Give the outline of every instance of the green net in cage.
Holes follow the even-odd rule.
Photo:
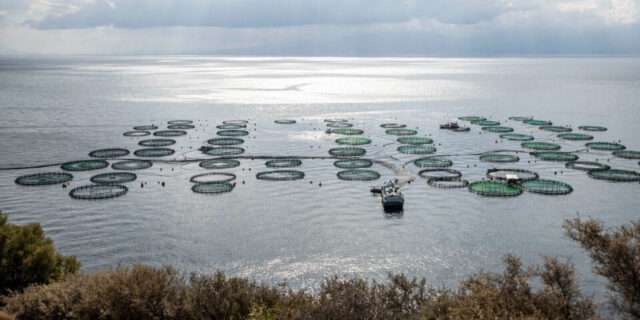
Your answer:
[[[274,123],[279,124],[295,124],[296,122],[296,120],[290,119],[277,119],[279,120],[275,120]]]
[[[514,155],[500,154],[484,154],[479,157],[480,160],[484,162],[497,163],[506,163],[517,162],[521,159],[519,157]]]
[[[219,129],[223,130],[236,129],[241,129],[246,128],[246,125],[244,124],[219,124],[221,125],[216,125],[216,128]]]
[[[227,137],[223,138],[215,138],[207,140],[207,143],[213,145],[238,145],[244,143],[244,140],[240,138],[236,138]]]
[[[385,131],[386,134],[393,135],[402,136],[413,135],[417,134],[417,131],[416,130],[401,128],[399,129],[389,129]]]
[[[380,127],[387,129],[394,129],[405,128],[406,126],[406,124],[392,123],[385,123],[380,125]]]
[[[346,157],[357,156],[361,156],[365,154],[366,150],[362,148],[356,147],[340,147],[336,148],[333,148],[329,150],[329,154],[333,156]]]
[[[245,130],[229,129],[231,130],[221,130],[217,132],[217,135],[224,136],[234,137],[241,136],[245,136],[249,134],[249,132]]]
[[[585,161],[570,161],[572,162],[567,162],[565,165],[566,168],[580,170],[584,171],[595,170],[603,170],[610,169],[610,165],[602,164],[597,162]]]
[[[428,154],[436,152],[436,148],[434,146],[426,144],[416,144],[414,145],[404,145],[397,148],[398,151],[403,153],[410,154]]]
[[[536,172],[524,169],[512,168],[495,168],[491,169],[488,169],[486,174],[489,179],[496,180],[507,181],[512,180],[521,181],[534,180],[539,178],[539,176]]]
[[[485,117],[477,116],[462,116],[457,118],[460,120],[467,121],[483,121],[487,119]]]
[[[339,129],[334,129],[330,132],[343,135],[360,135],[364,133],[364,131],[360,129],[344,128],[337,128]]]
[[[133,181],[137,178],[136,174],[131,173],[127,172],[107,172],[109,173],[104,173],[96,175],[90,178],[90,181],[97,184],[119,184]]]
[[[91,200],[96,200],[112,198],[118,197],[123,195],[128,192],[128,188],[122,185],[100,184],[96,184],[94,185],[90,185],[78,187],[71,190],[69,194],[72,198],[78,199]]]
[[[541,151],[539,152],[533,152],[532,155],[539,159],[547,161],[574,161],[580,158],[576,155],[572,153],[567,152],[549,151]]]
[[[187,132],[182,130],[161,130],[159,131],[155,131],[153,135],[155,136],[166,137],[174,137],[183,136],[187,134]]]
[[[460,171],[452,169],[442,168],[429,168],[427,169],[423,169],[418,172],[419,176],[426,179],[432,178],[447,179],[454,179],[459,178],[463,175]]]
[[[571,132],[572,130],[571,128],[560,126],[541,126],[538,128],[545,131],[554,132]]]
[[[148,160],[125,160],[117,162],[116,162],[112,164],[112,168],[116,170],[138,170],[150,168],[152,166],[152,162]]]
[[[160,147],[172,145],[176,143],[176,140],[170,139],[145,139],[147,140],[142,140],[137,143],[141,146],[150,147]]]
[[[91,160],[84,160],[68,162],[62,164],[61,167],[63,170],[72,171],[82,171],[102,169],[107,167],[110,165],[107,161],[99,159],[93,159]]]
[[[403,136],[405,137],[400,137],[396,140],[398,143],[405,144],[419,145],[420,144],[432,144],[433,140],[429,138],[425,137],[409,136]]]
[[[154,125],[143,125],[141,126],[137,126],[133,127],[133,130],[138,131],[143,131],[154,130],[158,129],[158,127]]]
[[[225,169],[230,168],[237,167],[240,165],[240,161],[233,159],[206,159],[208,160],[204,160],[200,161],[199,166],[206,169]]]
[[[534,137],[530,135],[520,134],[511,133],[507,133],[505,134],[501,134],[500,137],[501,138],[514,141],[529,141],[534,140]]]
[[[501,133],[512,132],[514,131],[513,128],[504,126],[486,126],[482,128],[482,130],[490,132]]]
[[[195,127],[194,125],[188,124],[172,124],[174,125],[169,125],[168,124],[167,129],[176,130],[185,130],[194,129]]]
[[[208,155],[215,156],[229,156],[236,155],[244,153],[245,150],[243,148],[230,146],[226,146],[222,147],[214,147],[206,150],[204,153]]]
[[[123,133],[123,136],[132,137],[138,137],[147,136],[151,134],[149,131],[146,131],[137,130],[133,131],[127,131]]]
[[[535,150],[558,150],[562,147],[559,145],[554,143],[544,142],[525,142],[521,143],[522,147]]]
[[[20,185],[27,186],[49,185],[69,182],[73,179],[73,175],[68,173],[60,172],[45,172],[43,173],[39,173],[20,176],[15,179],[15,183]]]
[[[523,123],[531,125],[540,126],[551,126],[553,122],[544,120],[528,119],[530,120],[524,120]]]
[[[619,151],[614,151],[612,154],[617,157],[627,159],[640,159],[640,151],[622,150],[617,150]]]
[[[193,192],[197,193],[208,194],[215,194],[229,192],[233,190],[235,183],[225,182],[207,182],[203,183],[199,183],[195,184],[191,188]]]
[[[210,172],[212,173],[207,173],[195,175],[190,178],[190,182],[195,183],[199,183],[220,182],[228,182],[232,181],[236,179],[236,175],[232,173],[224,172]]]
[[[562,182],[553,180],[541,179],[532,180],[523,181],[518,184],[529,192],[544,194],[557,195],[567,194],[572,192],[573,188],[569,184]]]
[[[593,138],[593,136],[585,134],[577,133],[560,133],[562,134],[558,134],[557,137],[567,140],[592,140]]]
[[[419,167],[448,167],[452,165],[453,163],[450,159],[434,157],[426,157],[428,158],[423,158],[417,159],[413,161],[414,165],[418,166]]]
[[[521,195],[523,191],[522,187],[514,184],[504,183],[492,181],[477,181],[469,184],[468,187],[469,190],[474,193],[485,196],[501,196],[505,197],[512,196],[516,196]]]
[[[296,170],[274,170],[272,171],[266,171],[257,173],[256,178],[261,180],[282,181],[294,180],[303,179],[305,176],[304,172]]]
[[[433,187],[442,188],[461,188],[468,187],[469,183],[468,181],[460,178],[455,178],[451,179],[447,178],[442,178],[435,177],[427,179],[427,184]]]
[[[191,120],[172,120],[167,122],[170,125],[178,125],[187,124],[191,124],[194,122]]]
[[[141,157],[162,157],[171,155],[175,153],[176,152],[172,149],[168,148],[163,148],[157,147],[159,148],[145,148],[134,151],[134,155]]]
[[[302,165],[302,161],[298,159],[273,159],[268,161],[264,164],[268,167],[279,168],[284,168],[297,167]]]
[[[223,124],[247,124],[250,122],[247,120],[227,120],[223,121]]]
[[[107,149],[102,149],[91,151],[89,154],[90,157],[97,158],[112,158],[125,156],[129,154],[129,150],[120,148],[109,148]]]
[[[500,122],[499,121],[487,120],[474,120],[476,121],[471,121],[472,124],[474,124],[482,126],[499,126],[500,124]]]
[[[345,137],[343,138],[339,138],[334,141],[339,144],[350,145],[361,145],[370,144],[372,139],[360,137]]]
[[[607,131],[607,129],[606,127],[598,126],[593,126],[587,125],[585,126],[579,126],[578,129],[585,131],[593,131],[598,132]]]
[[[634,171],[617,169],[609,169],[605,170],[597,169],[595,170],[590,170],[587,172],[589,177],[596,179],[606,180],[610,181],[619,182],[634,182],[640,180],[640,173]]]
[[[328,127],[335,128],[348,128],[353,127],[353,125],[352,123],[344,122],[329,122],[325,125]]]
[[[513,117],[509,117],[509,120],[519,121],[532,120],[534,119],[530,117],[516,116],[511,116]]]
[[[368,181],[375,180],[380,178],[380,174],[376,171],[364,169],[350,169],[348,170],[344,170],[337,173],[337,177],[343,180],[356,181]]]
[[[334,162],[334,166],[340,168],[347,169],[366,168],[370,167],[374,164],[371,160],[363,159],[345,159],[343,160],[338,160]]]
[[[590,142],[585,144],[588,147],[592,149],[599,150],[604,150],[611,151],[622,150],[626,148],[625,146],[617,143],[605,142]]]

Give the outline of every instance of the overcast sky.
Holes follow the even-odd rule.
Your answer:
[[[457,55],[527,54],[640,54],[640,0],[298,0],[14,0],[0,0],[0,53],[83,54],[231,54],[300,55]]]

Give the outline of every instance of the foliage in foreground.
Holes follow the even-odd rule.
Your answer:
[[[55,252],[52,240],[45,236],[40,225],[36,223],[20,226],[7,223],[7,216],[0,212],[0,295],[5,294],[10,290],[19,290],[31,284],[46,284],[60,279],[64,274],[78,272],[80,265],[75,256],[66,257]]]

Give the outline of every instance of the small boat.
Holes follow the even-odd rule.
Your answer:
[[[391,182],[383,187],[381,191],[381,198],[384,210],[387,211],[400,211],[403,209],[404,199],[402,194],[394,183]]]
[[[441,124],[440,127],[440,129],[445,129],[455,131],[457,132],[470,131],[470,128],[466,127],[463,127],[459,126],[457,122],[453,121],[445,124]]]
[[[371,193],[380,193],[382,192],[382,188],[376,185],[371,186],[371,190],[370,188]]]
[[[201,150],[199,151],[206,152],[210,150],[214,148],[213,147],[207,146],[202,146],[198,149]]]
[[[330,134],[332,133],[332,130],[331,129],[327,129],[326,128],[325,133]]]

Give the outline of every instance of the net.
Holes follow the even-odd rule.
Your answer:
[[[583,161],[573,161],[571,162],[567,162],[565,165],[566,168],[580,170],[584,171],[595,170],[603,170],[610,169],[610,165],[602,164],[597,162]]]
[[[399,137],[396,141],[402,144],[410,144],[414,145],[425,144],[432,144],[433,140],[429,138],[423,137]]]
[[[359,135],[364,133],[364,131],[360,129],[344,128],[341,128],[337,129],[333,129],[332,132],[333,133],[345,135]]]
[[[547,161],[574,161],[580,158],[576,155],[568,152],[549,151],[547,152],[533,152],[532,155],[539,159]]]
[[[487,119],[485,117],[477,116],[462,116],[457,118],[460,120],[467,121],[482,121]]]
[[[414,160],[413,163],[418,167],[448,167],[452,165],[453,163],[450,159],[434,157],[430,157],[426,158],[422,158]]]
[[[625,146],[617,143],[603,142],[590,142],[585,144],[588,147],[592,149],[598,150],[602,150],[613,151],[622,150],[626,148]]]
[[[284,168],[297,167],[302,165],[302,161],[297,159],[274,159],[266,162],[265,164],[267,167],[278,168]]]
[[[150,168],[152,166],[152,162],[148,160],[126,160],[122,161],[116,162],[112,164],[112,168],[116,170],[137,170]]]
[[[523,190],[520,186],[512,184],[503,183],[491,181],[478,181],[469,183],[468,188],[470,191],[479,195],[488,196],[504,196],[502,197],[517,196],[522,194]]]
[[[513,117],[509,117],[509,120],[519,121],[532,120],[534,119],[530,117],[515,116],[511,116]]]
[[[45,172],[43,173],[39,173],[20,176],[15,179],[15,183],[20,185],[27,186],[49,185],[54,184],[64,183],[72,180],[74,176],[68,173],[58,172]]]
[[[579,126],[578,129],[586,131],[594,131],[598,132],[607,131],[607,129],[606,127],[598,126]]]
[[[514,129],[510,127],[500,126],[486,126],[482,128],[482,130],[490,132],[500,133],[513,132],[514,130]]]
[[[194,125],[188,124],[175,124],[173,125],[168,125],[167,128],[173,130],[183,130],[194,129],[195,127]]]
[[[520,183],[520,186],[524,188],[525,191],[536,193],[552,195],[561,195],[571,193],[574,189],[568,184],[563,182],[552,180],[540,179],[534,180],[524,181]]]
[[[266,171],[258,173],[257,172],[256,179],[275,181],[285,181],[292,180],[303,179],[305,176],[304,172],[296,170],[275,170],[271,171]]]
[[[334,166],[339,168],[346,169],[367,168],[372,166],[373,162],[369,160],[365,159],[347,159],[345,160],[338,160],[334,162]]]
[[[112,158],[125,156],[129,154],[129,150],[120,148],[109,148],[107,149],[102,149],[91,151],[89,154],[90,157],[97,158]]]
[[[93,159],[95,160],[84,160],[68,162],[62,164],[61,167],[63,170],[72,171],[84,171],[102,169],[108,167],[109,163],[104,160]]]
[[[232,129],[230,130],[221,130],[217,132],[218,135],[223,136],[229,136],[233,137],[240,136],[245,136],[249,134],[249,132],[245,130],[242,130]]]
[[[232,173],[224,172],[211,172],[213,173],[208,173],[195,175],[190,178],[190,182],[195,183],[200,183],[221,182],[228,182],[232,181],[236,179],[236,175]]]
[[[571,132],[572,130],[571,128],[559,126],[541,126],[538,128],[545,131],[556,132]]]
[[[141,157],[159,157],[168,156],[173,154],[176,152],[172,149],[166,148],[146,148],[142,149],[139,149],[135,151],[134,150],[134,155]]]
[[[290,119],[280,119],[273,121],[277,124],[295,124],[296,122],[296,120]]]
[[[199,166],[206,169],[225,169],[230,168],[237,167],[240,165],[240,161],[233,159],[207,159],[207,160],[200,161]]]
[[[423,169],[418,172],[419,176],[426,179],[432,178],[436,178],[444,180],[449,179],[454,179],[459,178],[463,175],[460,171],[452,169],[438,168],[432,168],[430,169]]]
[[[552,124],[552,122],[551,121],[539,120],[534,119],[530,119],[528,120],[524,120],[523,123],[531,125],[540,126],[551,126]]]
[[[348,128],[353,126],[353,124],[345,122],[329,122],[328,124],[327,122],[327,127],[338,128]]]
[[[634,171],[625,170],[617,169],[610,169],[604,170],[599,169],[595,170],[589,170],[587,173],[589,177],[596,179],[618,182],[632,182],[640,180],[640,174]]]
[[[244,140],[240,138],[231,138],[228,137],[224,138],[215,138],[207,140],[207,143],[213,145],[238,145],[244,143]]]
[[[387,129],[394,129],[405,128],[406,126],[406,124],[392,123],[385,123],[380,125],[380,127]]]
[[[560,133],[562,134],[558,134],[557,137],[568,140],[592,140],[593,138],[593,136],[585,134],[577,133]]]
[[[158,129],[158,127],[154,125],[143,125],[141,126],[137,126],[133,127],[133,130],[138,131],[143,131],[154,130]]]
[[[362,148],[356,147],[340,147],[338,148],[333,148],[329,150],[329,154],[333,155],[334,156],[346,157],[357,156],[361,156],[365,154],[366,150]]]
[[[119,184],[133,181],[137,178],[136,174],[125,172],[110,172],[96,175],[90,178],[90,181],[97,184]]]
[[[147,136],[151,134],[149,131],[144,131],[137,130],[133,131],[127,131],[123,133],[123,136],[132,137],[136,137]]]
[[[167,137],[172,137],[183,136],[187,134],[187,132],[186,131],[178,130],[160,130],[162,131],[158,131],[154,132],[154,136]]]
[[[516,134],[508,133],[506,134],[501,134],[500,137],[501,138],[514,141],[529,141],[534,140],[534,137],[530,135],[520,134]]]
[[[474,124],[482,126],[499,126],[500,124],[500,122],[491,120],[474,120],[476,121],[471,121],[472,124]]]
[[[227,156],[236,155],[244,153],[245,149],[238,147],[224,146],[226,147],[216,147],[206,150],[204,153],[208,155],[215,156]]]
[[[487,170],[487,177],[493,180],[499,180],[503,181],[514,180],[521,181],[534,180],[539,178],[539,175],[535,172],[528,170],[523,169],[507,168],[496,168]]]
[[[176,125],[187,124],[191,124],[194,122],[191,120],[172,120],[167,122],[170,125]]]
[[[339,138],[335,140],[336,143],[346,145],[362,145],[369,144],[371,143],[371,139],[367,138],[357,137],[345,137],[343,138]]]
[[[397,150],[402,153],[409,154],[428,154],[436,152],[436,148],[434,146],[426,144],[420,144],[418,145],[406,145],[398,147]]]
[[[562,147],[559,145],[554,143],[544,142],[523,142],[525,143],[521,143],[521,146],[525,148],[537,150],[558,150]]]
[[[364,169],[351,169],[347,170],[344,170],[337,173],[337,176],[339,179],[351,181],[368,181],[375,180],[380,178],[380,174],[376,171]]]
[[[617,157],[627,159],[640,159],[640,151],[622,150],[618,150],[620,151],[614,151],[612,154]]]
[[[498,154],[487,154],[479,156],[479,160],[480,160],[484,162],[497,163],[508,163],[517,162],[521,159],[520,158],[514,155]]]
[[[216,126],[217,129],[225,130],[234,129],[241,129],[246,128],[246,125],[244,124],[221,124]]]
[[[71,190],[69,194],[72,198],[78,199],[91,200],[95,200],[113,198],[121,196],[128,192],[128,188],[122,185],[99,184],[97,185],[90,185],[78,187]]]
[[[227,120],[223,121],[223,124],[246,124],[250,121],[244,120]]]
[[[324,122],[348,122],[348,119],[324,119]]]
[[[176,143],[176,141],[172,139],[145,139],[147,140],[142,140],[137,143],[141,146],[150,147],[160,147],[172,145]]]
[[[409,135],[413,135],[417,134],[417,131],[412,129],[407,129],[402,128],[398,129],[389,129],[385,131],[385,133],[391,135],[404,136]]]
[[[198,183],[192,186],[192,191],[196,193],[211,194],[215,194],[229,192],[233,190],[235,183],[223,182],[208,182],[206,183]]]
[[[433,187],[444,188],[463,188],[468,186],[469,182],[460,178],[447,179],[439,178],[430,178],[427,180],[427,184]]]

